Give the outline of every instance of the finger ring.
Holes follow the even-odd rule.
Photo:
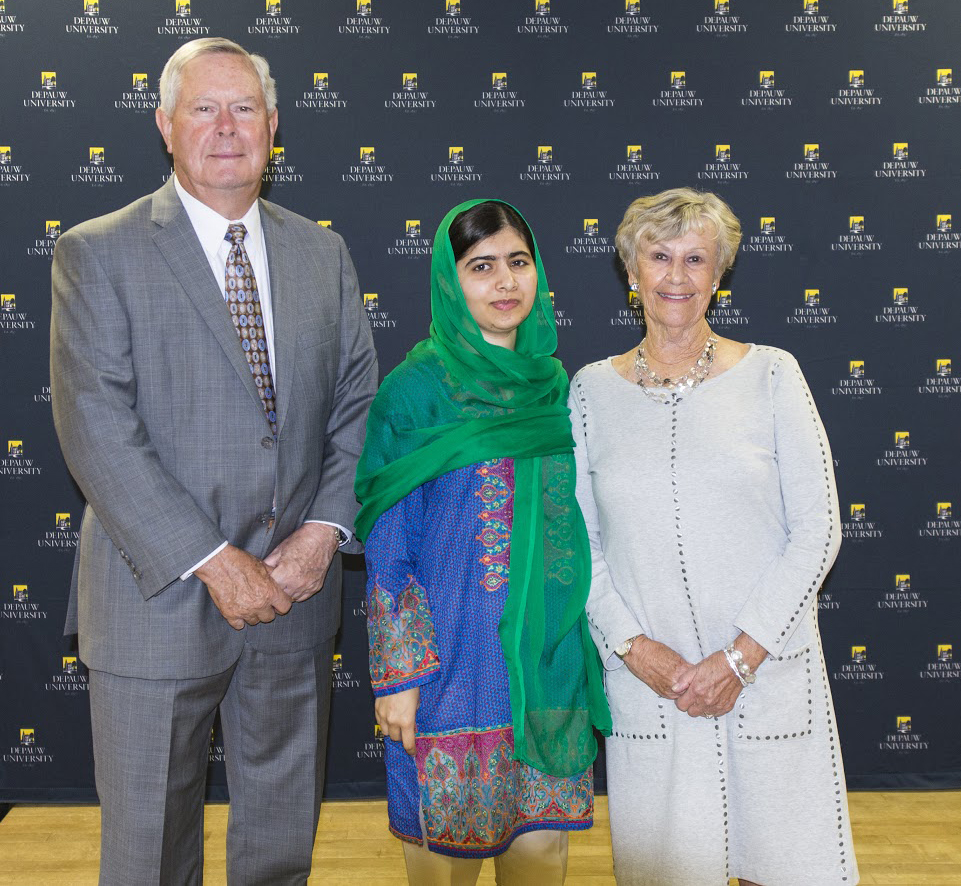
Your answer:
[[[701,716],[707,719],[712,720],[716,718],[712,715],[706,713]]]

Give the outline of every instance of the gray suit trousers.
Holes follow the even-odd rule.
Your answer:
[[[197,679],[139,679],[90,670],[90,690],[96,781],[102,812],[100,886],[200,886],[203,872],[203,797],[211,730],[219,706],[223,728],[230,803],[227,844],[227,869],[229,886],[304,886],[308,877],[323,788],[333,649],[332,639],[312,649],[288,653],[263,653],[246,645],[239,660],[225,672]]]

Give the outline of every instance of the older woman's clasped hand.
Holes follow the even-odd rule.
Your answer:
[[[635,640],[623,661],[631,672],[661,697],[675,701],[676,707],[692,717],[719,717],[731,711],[744,687],[728,663],[723,651],[714,652],[696,664],[689,663],[671,647],[642,635]],[[734,643],[741,652],[753,673],[767,655],[766,650],[743,632]]]

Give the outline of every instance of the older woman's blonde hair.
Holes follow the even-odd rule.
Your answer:
[[[634,274],[637,269],[637,244],[642,239],[652,242],[666,242],[683,236],[693,230],[715,240],[717,245],[718,278],[732,266],[742,235],[740,223],[728,205],[715,194],[684,187],[666,190],[654,195],[638,198],[630,204],[617,231],[616,244],[619,255],[629,273]]]

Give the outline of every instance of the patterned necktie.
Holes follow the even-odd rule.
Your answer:
[[[232,319],[256,385],[269,424],[276,439],[277,433],[275,395],[257,284],[249,258],[243,244],[247,231],[243,224],[229,224],[225,239],[232,244],[226,263],[226,275],[225,298],[228,304]]]

